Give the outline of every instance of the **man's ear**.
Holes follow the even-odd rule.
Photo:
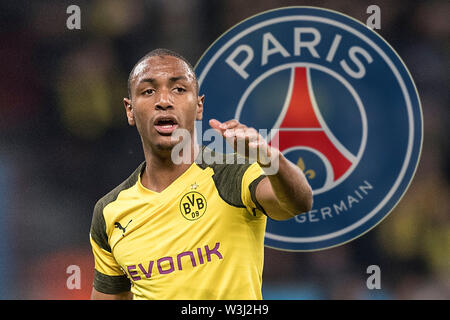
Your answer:
[[[127,98],[124,98],[123,100],[128,122],[130,126],[134,126],[135,124],[134,114],[133,107],[131,103],[131,100]]]
[[[205,96],[203,94],[202,96],[198,96],[197,109],[196,120],[202,120],[203,114],[203,105]]]

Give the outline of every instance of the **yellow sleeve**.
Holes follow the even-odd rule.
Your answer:
[[[125,275],[121,268],[116,261],[112,253],[106,250],[101,248],[94,240],[90,235],[90,241],[94,257],[95,266],[95,270],[103,274],[108,275],[114,276],[121,275]]]
[[[259,164],[255,162],[248,167],[244,174],[242,178],[241,195],[242,201],[247,209],[253,216],[258,217],[262,215],[262,214],[267,215],[263,207],[259,203],[256,198],[256,188],[258,184],[262,179],[266,177],[262,169]]]
[[[94,274],[94,281],[93,286],[98,291],[107,294],[115,294],[131,290],[131,284],[125,273],[122,270],[120,266],[116,261],[109,246],[105,222],[103,215],[104,204],[102,202],[98,202],[95,207],[90,232],[90,241],[93,253],[95,265]]]

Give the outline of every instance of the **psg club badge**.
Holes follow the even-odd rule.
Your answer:
[[[205,95],[203,128],[209,127],[207,121],[212,118],[224,121],[234,118],[246,125],[258,129],[275,130],[277,136],[271,135],[269,139],[277,139],[278,147],[287,158],[302,169],[313,189],[314,201],[312,210],[289,220],[279,222],[268,219],[265,240],[266,246],[282,250],[297,251],[315,251],[341,245],[363,235],[387,217],[405,193],[414,175],[421,151],[423,130],[421,106],[415,85],[405,65],[390,45],[375,32],[357,20],[334,11],[310,7],[290,7],[268,11],[249,18],[231,28],[211,45],[196,64],[200,95]]]

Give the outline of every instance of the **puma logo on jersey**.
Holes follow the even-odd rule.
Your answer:
[[[126,229],[128,226],[132,221],[131,219],[125,227],[121,227],[123,226],[118,222],[115,222],[114,224],[115,228],[117,228],[121,230],[122,230],[123,234],[122,232],[122,236],[125,236]]]

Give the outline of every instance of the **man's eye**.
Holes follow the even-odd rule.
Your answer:
[[[174,90],[178,93],[184,93],[186,90],[184,88],[180,87],[176,87]]]
[[[142,93],[145,95],[149,95],[153,94],[155,90],[153,89],[147,89]]]

